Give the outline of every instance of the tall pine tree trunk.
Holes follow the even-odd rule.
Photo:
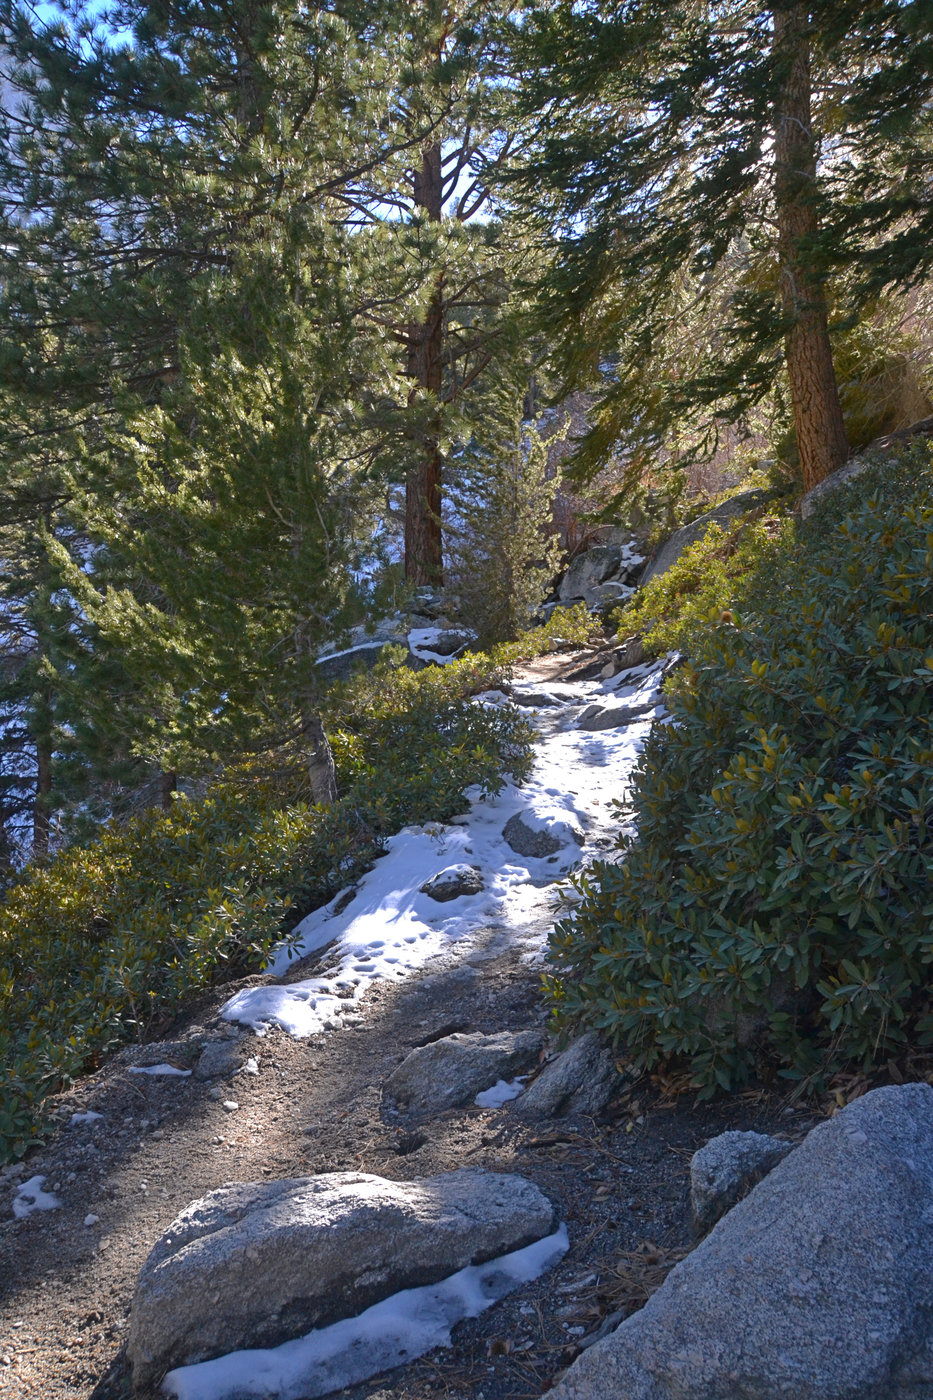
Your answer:
[[[312,804],[329,805],[336,801],[338,795],[335,768],[332,751],[320,717],[316,712],[305,715],[304,730],[308,745],[307,754],[308,773]]]
[[[440,429],[439,413],[428,421],[426,430],[418,445],[418,454],[407,474],[405,508],[405,578],[418,585],[439,585],[443,578],[443,551],[441,521],[441,486],[443,461],[439,443]],[[443,275],[439,273],[427,314],[422,322],[410,329],[407,373],[414,382],[410,403],[429,393],[438,404],[442,387],[444,311]],[[439,143],[423,150],[420,171],[416,171],[414,183],[414,203],[432,222],[439,223],[442,217],[443,197],[442,151]]]
[[[815,195],[817,173],[816,144],[812,130],[810,52],[808,32],[809,13],[806,4],[791,3],[773,10],[774,54],[783,75],[783,86],[777,104],[774,152],[779,261],[783,307],[789,326],[786,336],[786,357],[798,449],[806,491],[848,460],[849,448],[832,360],[824,287],[812,263],[811,245],[818,228]]]
[[[43,735],[36,739],[37,778],[33,814],[32,860],[44,860],[49,855],[51,824],[52,760],[51,742]]]

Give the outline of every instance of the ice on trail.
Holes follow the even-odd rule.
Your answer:
[[[659,688],[669,663],[662,662],[633,668],[610,680],[545,687],[559,703],[532,711],[539,729],[533,773],[521,786],[509,780],[497,796],[483,799],[478,788],[468,790],[469,811],[448,823],[406,828],[386,842],[386,851],[351,894],[346,890],[306,917],[274,956],[268,971],[281,978],[299,959],[328,948],[318,974],[301,980],[245,988],[226,1003],[221,1014],[262,1034],[273,1023],[299,1038],[338,1028],[373,984],[402,980],[442,955],[467,956],[466,942],[480,930],[494,929],[531,959],[540,959],[552,917],[553,885],[583,861],[608,854],[619,826],[611,805],[626,794],[630,775],[654,718],[664,715]],[[459,896],[441,905],[421,888],[434,876],[460,862],[480,869],[485,885],[483,892]],[[619,728],[590,732],[576,728],[581,710],[595,702],[642,706],[657,701],[652,711]],[[503,840],[503,827],[516,814],[532,830],[546,831],[565,843],[555,854],[539,857],[520,856]],[[505,704],[506,696],[493,691],[477,699],[488,704]]]
[[[528,1076],[523,1076],[511,1081],[500,1080],[490,1088],[476,1095],[474,1102],[479,1107],[495,1109],[520,1096],[524,1086],[524,1079]]]
[[[178,1400],[308,1400],[353,1386],[375,1375],[407,1363],[433,1349],[450,1344],[452,1327],[458,1322],[475,1317],[519,1286],[537,1279],[566,1253],[569,1244],[566,1226],[561,1226],[557,1232],[524,1248],[481,1265],[467,1267],[438,1283],[397,1293],[359,1314],[272,1349],[243,1351],[171,1371],[163,1381],[164,1392]]]
[[[38,1211],[47,1211],[59,1208],[61,1203],[58,1197],[52,1193],[43,1190],[45,1176],[38,1175],[19,1185],[12,1203],[12,1211],[15,1219],[24,1219]]]

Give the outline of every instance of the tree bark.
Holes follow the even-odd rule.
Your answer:
[[[773,53],[783,79],[775,116],[775,191],[782,304],[788,326],[784,343],[797,442],[805,490],[809,490],[844,463],[850,454],[834,370],[823,281],[813,263],[812,247],[819,227],[815,201],[817,173],[816,144],[812,127],[810,49],[808,33],[808,5],[793,2],[773,9]]]
[[[312,803],[328,806],[337,800],[336,774],[332,751],[319,715],[315,713],[307,717],[304,726],[309,745],[308,760],[308,771]]]
[[[52,754],[50,742],[44,736],[36,739],[37,775],[33,819],[32,860],[43,860],[48,857],[50,845],[51,817],[50,799],[52,790]]]
[[[159,790],[160,806],[163,811],[171,811],[173,804],[173,796],[177,789],[177,773],[173,771],[164,771],[160,774],[159,783]]]
[[[439,442],[440,432],[439,414],[435,413],[428,421],[424,434],[418,442],[418,455],[407,473],[405,511],[405,578],[415,585],[440,585],[443,580],[443,547],[441,521],[441,499],[443,460]],[[443,379],[444,325],[443,275],[439,273],[427,314],[423,321],[409,330],[407,374],[413,383],[409,404],[429,395],[439,404]],[[414,174],[414,203],[433,223],[441,222],[443,205],[442,147],[438,144],[423,149],[420,170]]]

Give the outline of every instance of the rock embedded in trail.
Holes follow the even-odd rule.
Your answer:
[[[137,1394],[157,1384],[169,1369],[248,1347],[268,1347],[356,1313],[400,1290],[435,1282],[471,1264],[482,1263],[547,1236],[555,1227],[555,1209],[535,1185],[518,1176],[466,1169],[440,1176],[400,1183],[361,1173],[335,1173],[316,1177],[226,1186],[187,1207],[156,1244],[141,1271],[131,1313],[127,1350]]]
[[[692,1157],[690,1173],[690,1189],[691,1209],[695,1229],[704,1234],[740,1199],[793,1150],[793,1145],[782,1139],[754,1132],[728,1131],[713,1138]]]
[[[551,1118],[578,1114],[595,1115],[603,1111],[621,1081],[612,1050],[603,1044],[595,1032],[587,1032],[551,1061],[515,1102],[511,1110],[527,1118]]]
[[[494,1035],[470,1034],[453,1034],[413,1050],[392,1073],[383,1088],[383,1099],[387,1106],[406,1113],[419,1116],[467,1106],[472,1103],[476,1095],[503,1080],[510,1080],[532,1068],[538,1061],[544,1042],[543,1032],[532,1030],[517,1033],[503,1032]]]
[[[474,895],[484,890],[484,883],[481,872],[478,867],[460,863],[446,868],[433,876],[420,887],[420,892],[428,895],[438,902],[446,902],[465,895]]]
[[[552,1400],[706,1400],[735,1396],[748,1400],[927,1400],[933,1398],[933,1087],[911,1084],[872,1091],[817,1127],[713,1228],[712,1232],[671,1274],[642,1310],[581,1356],[549,1394]]]
[[[206,1043],[194,1070],[194,1078],[202,1082],[215,1078],[230,1078],[239,1070],[243,1062],[244,1056],[239,1047],[238,1043],[229,1039],[225,1039]]]
[[[577,727],[584,730],[597,732],[629,725],[646,719],[654,714],[658,707],[658,699],[647,703],[634,706],[617,703],[602,705],[594,703],[586,707],[578,719]]]
[[[536,829],[528,825],[520,813],[514,815],[503,828],[503,838],[516,854],[532,858],[545,858],[565,848],[571,839],[582,846],[585,840],[583,833],[562,819]]]

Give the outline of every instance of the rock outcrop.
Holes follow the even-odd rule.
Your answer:
[[[783,1400],[926,1400],[933,1398],[933,1088],[923,1083],[875,1090],[820,1125],[717,1224],[704,1241],[675,1269],[643,1309],[577,1359],[550,1394],[551,1400]]]
[[[638,550],[634,540],[623,543],[598,544],[576,556],[567,568],[559,587],[559,601],[566,605],[582,601],[592,608],[599,609],[623,602],[635,591],[633,586],[644,563],[644,557]]]
[[[127,1351],[137,1393],[155,1385],[169,1369],[248,1347],[268,1347],[361,1310],[401,1289],[433,1283],[472,1263],[483,1262],[547,1236],[555,1226],[553,1206],[535,1186],[519,1176],[468,1169],[404,1183],[357,1173],[225,1186],[189,1206],[155,1245],[141,1272],[131,1312]]]

